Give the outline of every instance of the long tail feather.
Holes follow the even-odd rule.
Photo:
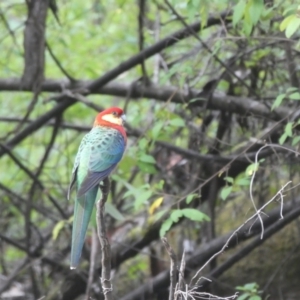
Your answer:
[[[82,251],[89,222],[97,195],[98,187],[94,187],[84,195],[76,199],[75,203],[73,224],[72,235],[71,258],[71,264],[69,268],[74,269],[78,266]]]

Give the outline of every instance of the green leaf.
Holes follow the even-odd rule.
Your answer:
[[[134,205],[135,210],[138,210],[152,195],[152,191],[150,190],[145,190],[141,189],[140,193],[137,195],[135,195],[136,199]]]
[[[279,140],[279,144],[282,145],[285,141],[287,138],[288,137],[286,133],[285,133],[283,134],[282,134]]]
[[[298,29],[300,25],[300,18],[298,16],[294,16],[296,17],[294,18],[288,23],[285,33],[287,38],[290,38]]]
[[[249,0],[250,5],[249,9],[249,13],[251,20],[252,24],[255,25],[259,20],[261,15],[264,10],[264,4],[263,0],[253,0],[250,2]]]
[[[235,27],[237,23],[241,20],[244,15],[246,5],[246,1],[244,0],[240,0],[238,4],[234,7],[232,21],[233,26]]]
[[[285,16],[291,13],[296,13],[297,9],[297,4],[293,4],[295,5],[290,5],[284,10],[283,15]]]
[[[232,190],[232,186],[226,186],[222,188],[220,196],[222,200],[226,200],[229,195],[230,194]]]
[[[241,186],[249,186],[250,184],[250,183],[249,179],[244,177],[245,178],[238,178],[235,182],[236,185]]]
[[[257,295],[253,295],[255,296],[252,296],[248,299],[251,300],[261,300],[262,299],[261,296]]]
[[[52,239],[55,240],[56,240],[61,230],[64,228],[65,224],[66,221],[64,220],[62,220],[58,222],[54,227],[52,231]]]
[[[148,140],[145,138],[141,138],[138,143],[140,149],[145,151],[147,148],[148,144]]]
[[[141,171],[146,174],[156,174],[157,172],[157,171],[154,164],[150,163],[146,163],[139,161],[138,160],[137,164]]]
[[[279,27],[280,31],[284,31],[287,27],[291,20],[295,18],[295,17],[294,13],[293,15],[291,15],[285,18],[281,23]]]
[[[247,167],[247,168],[245,172],[247,176],[252,176],[253,172],[256,172],[257,171],[259,167],[259,163],[253,163],[251,164]]]
[[[208,0],[205,0],[203,4],[202,3],[200,11],[201,23],[201,29],[203,29],[207,24],[207,20],[209,12],[209,5]]]
[[[159,233],[160,237],[161,237],[165,236],[166,232],[169,231],[169,230],[171,227],[173,223],[172,219],[170,218],[168,218],[168,219],[164,221],[160,229]]]
[[[248,283],[244,285],[245,290],[252,291],[252,292],[257,290],[258,286],[259,285],[255,282],[251,282],[253,283]]]
[[[105,207],[105,211],[115,219],[121,221],[123,221],[125,218],[124,217],[116,207],[112,203],[106,202]]]
[[[298,137],[294,137],[292,141],[292,146],[294,146],[300,142],[300,136],[296,136]]]
[[[300,100],[300,93],[298,92],[296,92],[288,96],[290,98],[288,99],[295,100]]]
[[[291,93],[299,90],[297,89],[299,88],[293,87],[289,87],[286,91],[286,93]]]
[[[281,105],[282,101],[285,97],[287,95],[283,94],[281,94],[277,96],[271,108],[271,110],[273,110]]]
[[[288,137],[292,137],[293,135],[292,131],[293,129],[293,122],[288,122],[285,127],[285,133]]]
[[[231,177],[224,177],[224,180],[229,183],[233,183],[234,181],[235,180]]]
[[[253,26],[251,23],[247,22],[247,18],[245,16],[245,21],[243,23],[243,31],[246,36],[250,36],[251,32],[252,32]],[[248,14],[244,15],[247,16],[247,15]]]
[[[238,300],[246,300],[250,295],[251,294],[247,292],[245,293],[244,293],[240,296],[236,299]]]
[[[151,136],[155,141],[158,138],[161,131],[164,125],[164,122],[162,121],[158,121],[158,123],[157,121],[151,131]]]
[[[182,215],[182,210],[178,209],[174,210],[173,210],[170,216],[170,217],[174,223],[177,223],[182,216],[183,214]]]
[[[184,123],[183,119],[179,118],[176,118],[171,120],[170,119],[169,124],[176,127],[184,127],[185,125],[185,121]]]
[[[156,162],[153,156],[152,156],[144,153],[139,156],[139,161],[152,164],[156,164]]]
[[[186,204],[190,204],[193,199],[199,195],[197,194],[189,194],[186,198]]]
[[[181,210],[182,215],[189,219],[193,221],[200,221],[198,222],[206,221],[210,221],[210,220],[209,216],[208,216],[197,209],[190,208],[186,208]]]

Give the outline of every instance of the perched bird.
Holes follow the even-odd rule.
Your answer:
[[[112,107],[101,112],[96,117],[93,127],[90,132],[83,137],[76,157],[72,173],[72,177],[68,192],[68,200],[72,186],[75,184],[76,188],[76,196],[74,212],[71,252],[71,269],[75,269],[78,266],[89,222],[95,202],[100,182],[110,175],[121,159],[125,150],[127,139],[126,133],[123,126],[125,119],[125,115],[122,109],[116,107]]]

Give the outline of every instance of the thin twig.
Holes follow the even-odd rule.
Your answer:
[[[28,258],[27,257],[21,261],[20,264],[17,265],[11,273],[11,274],[6,280],[0,287],[0,295],[10,286],[21,271],[28,266],[29,262],[30,262]]]
[[[244,86],[256,96],[259,98],[259,97],[256,93],[245,81],[235,74],[235,72],[228,67],[209,47],[186,22],[184,19],[176,10],[170,3],[168,0],[165,0],[165,2],[174,14],[181,22],[190,32],[192,36],[194,36],[202,45],[214,58],[229,74],[235,78]]]
[[[105,204],[109,193],[110,187],[110,182],[108,177],[103,181],[103,185],[99,185],[102,193],[101,199],[97,203],[97,227],[98,237],[101,245],[102,261],[102,266],[101,283],[105,299],[106,300],[113,300],[112,293],[113,288],[112,287],[110,275],[111,271],[111,252],[110,245],[108,239],[106,235],[105,222],[104,216]]]
[[[36,184],[48,197],[51,202],[56,208],[60,213],[63,218],[67,219],[69,217],[68,216],[58,203],[50,194],[51,193],[46,192],[43,184],[42,183],[33,172],[28,169],[21,161],[21,160],[16,157],[12,152],[10,148],[5,144],[0,143],[0,154],[2,149],[3,153],[7,153],[10,157],[22,171],[23,170]]]
[[[199,275],[204,268],[214,259],[222,253],[224,252],[232,238],[248,223],[256,217],[260,216],[260,215],[265,207],[266,207],[278,197],[279,195],[282,199],[282,193],[286,186],[290,184],[291,182],[292,181],[288,181],[274,196],[259,209],[249,218],[241,225],[235,230],[233,232],[227,240],[223,247],[218,252],[211,256],[209,260],[199,269],[192,279],[190,283],[190,286],[195,286],[198,280]],[[282,209],[283,203],[281,200],[281,206],[280,213],[282,219]]]
[[[22,51],[17,41],[16,36],[14,31],[17,29],[13,30],[10,27],[10,25],[5,16],[5,15],[1,8],[0,11],[0,19],[2,19],[2,21],[7,30],[11,36],[13,40],[14,44],[18,50],[20,54],[21,52],[22,54]]]
[[[177,278],[177,258],[175,253],[168,242],[166,237],[162,237],[161,239],[169,255],[171,260],[170,265],[170,285],[169,296],[169,300],[174,300],[175,289]]]
[[[271,225],[266,229],[263,241],[259,236],[255,237],[252,241],[230,257],[224,262],[215,269],[210,272],[206,277],[211,278],[215,278],[220,276],[233,265],[242,259],[256,248],[261,245],[266,241],[274,234],[281,230],[284,227],[289,224],[295,219],[299,217],[300,209],[299,205],[297,208],[293,209],[286,213],[284,219],[281,219]],[[198,287],[201,286],[201,289],[206,288],[208,282],[203,281],[199,281],[197,284]]]
[[[24,214],[24,207],[23,209],[24,203],[26,206],[27,200],[7,187],[0,182],[0,190],[2,190],[7,194],[10,196],[10,200],[19,211]],[[58,216],[54,215],[52,211],[45,207],[40,203],[36,204],[37,203],[32,203],[32,208],[34,209],[42,215],[48,218],[53,221],[57,222],[61,220],[62,219]],[[17,201],[14,200],[16,199]]]
[[[49,43],[46,41],[45,45],[48,50],[50,55],[60,70],[71,82],[71,83],[75,83],[76,81],[76,79],[69,74],[62,65],[52,50],[52,49]]]
[[[192,271],[201,266],[215,253],[221,249],[232,234],[232,230],[231,232],[223,235],[210,242],[200,246],[193,252],[193,255],[186,260],[185,276],[189,276]],[[153,294],[153,291],[157,291],[159,289],[168,287],[170,280],[169,270],[165,270],[156,276],[152,278],[151,282],[145,283],[121,298],[123,300],[139,300],[142,298]],[[260,223],[256,222],[253,226],[251,233],[248,231],[249,225],[243,230],[241,230],[236,234],[235,239],[231,239],[228,245],[228,248],[233,248],[237,246],[237,240],[240,244],[243,242],[255,236],[259,235],[258,231],[260,231]],[[275,208],[268,212],[268,218],[265,218],[265,225],[267,228],[277,221],[280,213],[280,208]],[[120,254],[112,256],[117,258],[117,262],[113,265],[117,268],[123,260],[133,256],[130,252],[139,253],[138,249],[128,249],[122,253],[122,258]],[[281,222],[286,219],[286,215],[296,207],[300,207],[300,198],[292,200],[285,204],[283,211],[285,217]],[[130,240],[127,242],[141,249],[150,243],[144,242],[140,243],[133,242]],[[153,235],[155,231],[147,232],[146,235]],[[122,250],[116,250],[112,253],[117,254]],[[162,225],[158,221],[158,229]],[[300,215],[300,208],[297,212],[298,216]],[[124,242],[121,249],[123,249],[125,244]],[[142,239],[145,239],[144,235]]]
[[[139,7],[138,22],[138,33],[139,51],[141,52],[144,48],[144,22],[146,5],[146,1],[144,0],[139,0],[138,3]],[[143,59],[141,63],[141,68],[143,80],[141,81],[146,85],[149,79],[147,73],[145,64],[145,60]]]
[[[180,267],[179,272],[179,289],[183,289],[185,284],[184,279],[184,274],[186,262],[185,261],[185,251],[183,251]]]
[[[185,291],[182,290],[176,291],[176,296],[177,294],[183,296],[185,300],[191,299],[192,300],[200,299],[207,300],[233,300],[237,298],[238,296],[236,292],[235,295],[234,295],[226,297],[222,297],[216,296],[210,293],[204,292],[198,292],[193,289],[189,290],[188,287],[187,285]]]
[[[253,206],[257,214],[257,216],[261,224],[261,239],[263,238],[264,232],[264,228],[263,221],[260,214],[257,209],[253,196],[253,185],[255,177],[258,167],[258,157],[260,153],[263,149],[268,147],[282,149],[289,151],[296,154],[297,156],[299,153],[299,152],[288,148],[286,147],[275,144],[267,144],[259,149],[256,154],[255,157],[255,165],[252,176],[251,175],[250,187],[249,192],[250,190],[250,198]],[[281,203],[283,200],[283,196],[282,192],[279,192],[278,196],[280,196]],[[282,210],[280,214],[281,216],[281,218],[283,218],[282,214]],[[282,209],[282,204],[281,207]]]
[[[96,256],[98,251],[98,247],[97,234],[96,230],[93,227],[92,234],[91,252],[90,255],[90,262],[89,275],[87,285],[85,300],[89,300],[90,295],[94,277],[95,265]]]

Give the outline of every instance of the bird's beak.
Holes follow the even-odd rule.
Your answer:
[[[126,121],[126,116],[127,115],[123,114],[122,113],[121,118],[124,124]]]

